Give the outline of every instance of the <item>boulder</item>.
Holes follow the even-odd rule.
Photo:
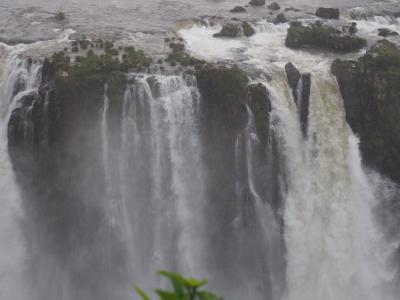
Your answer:
[[[249,5],[254,6],[261,6],[265,5],[265,0],[251,0],[249,3]]]
[[[238,25],[232,23],[229,23],[225,24],[220,32],[213,35],[215,37],[228,37],[233,38],[238,37],[240,33],[240,29]]]
[[[292,63],[289,63],[285,65],[285,70],[287,77],[288,82],[290,87],[294,90],[297,90],[298,83],[301,77],[301,75],[299,71]]]
[[[276,10],[280,10],[280,5],[278,3],[274,2],[266,7],[268,8],[268,9],[276,11]]]
[[[279,14],[278,14],[274,21],[274,24],[277,24],[286,23],[287,21],[285,14],[281,13]]]
[[[255,30],[253,28],[248,22],[244,21],[242,24],[243,32],[244,36],[249,37],[255,34]]]
[[[235,13],[240,13],[248,11],[242,6],[235,6],[234,8],[230,10],[230,12]]]
[[[398,32],[390,30],[391,29],[385,28],[379,28],[378,31],[378,36],[386,37],[391,36],[398,36],[399,34]]]
[[[339,19],[340,13],[339,9],[335,8],[327,8],[319,7],[316,12],[316,16],[321,17],[319,18],[334,19]]]
[[[309,26],[304,26],[292,23],[288,30],[286,40],[285,42],[287,47],[297,49],[304,46],[313,47],[330,50],[341,52],[346,52],[359,50],[367,45],[367,41],[365,39],[351,35],[344,35],[339,31],[332,27],[324,25],[318,22]]]

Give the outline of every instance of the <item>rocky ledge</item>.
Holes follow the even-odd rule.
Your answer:
[[[298,22],[293,22],[288,30],[286,40],[285,42],[287,47],[295,49],[303,47],[310,47],[342,52],[347,52],[359,50],[367,45],[367,41],[365,39],[355,36],[352,34],[344,34],[340,31],[330,26],[324,25],[318,21],[308,26],[304,26]]]
[[[353,130],[360,138],[360,145],[364,160],[370,166],[379,170],[397,182],[400,182],[400,65],[400,50],[395,44],[383,39],[370,49],[366,54],[356,61],[335,60],[332,65],[332,72],[337,78],[344,101],[347,120]]]

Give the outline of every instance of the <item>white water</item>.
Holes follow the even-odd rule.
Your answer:
[[[1,190],[0,202],[0,298],[6,300],[13,300],[26,299],[25,289],[23,288],[27,285],[24,276],[27,254],[21,227],[24,213],[22,207],[21,198],[12,167],[8,151],[7,132],[8,121],[13,107],[18,106],[18,101],[23,95],[36,91],[38,84],[38,73],[40,69],[40,65],[32,64],[29,68],[27,62],[18,58],[18,50],[6,47],[0,44],[0,157],[0,192]],[[24,87],[13,97],[14,84],[18,82]]]
[[[285,237],[288,254],[288,299],[298,300],[315,299],[341,299],[345,300],[364,299],[395,299],[394,295],[386,295],[385,285],[393,281],[395,275],[386,269],[386,265],[395,248],[387,243],[377,224],[372,212],[377,202],[374,193],[374,186],[370,186],[362,169],[357,141],[345,121],[343,104],[335,80],[329,76],[322,74],[314,75],[311,91],[308,140],[303,139],[299,125],[297,110],[286,83],[282,81],[272,81],[270,89],[273,108],[272,121],[281,141],[287,164],[288,188],[285,198],[286,204],[284,217],[285,221]]]
[[[279,140],[280,148],[285,157],[287,190],[284,196],[285,202],[284,216],[285,226],[285,238],[287,249],[287,280],[289,300],[325,300],[398,299],[389,286],[394,283],[395,270],[388,265],[399,242],[392,240],[390,244],[383,235],[383,232],[374,215],[377,205],[390,196],[388,192],[380,190],[379,185],[366,175],[361,163],[358,141],[347,124],[342,100],[336,81],[329,73],[331,61],[337,56],[334,54],[292,50],[284,47],[287,25],[274,25],[261,20],[255,23],[257,34],[250,38],[228,39],[217,40],[211,36],[218,29],[195,25],[191,28],[180,31],[190,52],[196,56],[215,61],[234,58],[253,68],[262,70],[274,79],[267,85],[270,95],[273,109],[270,123]],[[299,116],[292,94],[283,74],[283,68],[287,62],[292,62],[303,72],[312,72],[312,82],[309,117],[308,139],[304,140],[301,130]],[[372,22],[360,21],[360,30],[363,35],[375,35],[377,26],[381,26],[381,19]],[[258,198],[252,187],[250,166],[249,179],[252,192]],[[391,29],[397,29],[397,24],[388,25]],[[258,206],[259,214],[263,212],[265,208]],[[248,159],[251,159],[251,151],[247,151]],[[215,43],[221,46],[216,49]]]
[[[197,115],[199,102],[199,95],[193,78],[180,76],[155,76],[132,74],[136,82],[127,88],[124,99],[121,138],[122,145],[120,157],[120,179],[121,197],[119,208],[120,216],[119,220],[124,231],[130,258],[134,281],[144,284],[154,283],[153,274],[154,270],[165,269],[175,269],[189,274],[193,271],[201,272],[202,240],[204,193],[202,164]],[[153,80],[154,84],[150,85],[148,80]],[[141,241],[142,246],[138,245],[137,241]]]

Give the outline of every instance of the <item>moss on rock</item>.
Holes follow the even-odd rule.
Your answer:
[[[225,120],[224,125],[229,127],[232,129],[241,129],[246,123],[247,118],[245,101],[247,92],[248,79],[247,74],[236,66],[232,67],[208,65],[205,65],[195,72],[201,94],[207,103],[206,105],[211,109],[218,112],[219,117]]]
[[[264,150],[269,138],[269,118],[271,110],[271,105],[268,91],[264,85],[260,83],[255,84],[250,84],[248,88],[250,97],[249,100],[249,104],[250,108],[253,113],[256,127],[257,131],[257,135],[260,141],[261,147]],[[266,153],[263,150],[262,153]]]
[[[309,26],[304,26],[296,23],[291,25],[288,30],[286,40],[285,42],[287,47],[296,49],[305,46],[313,47],[342,52],[346,52],[359,50],[367,45],[367,41],[365,39],[351,35],[344,35],[339,31],[332,27],[324,25],[318,22]]]
[[[379,42],[357,61],[349,61],[335,60],[332,65],[332,72],[337,77],[345,105],[347,121],[355,132],[361,137],[361,150],[365,161],[370,165],[377,168],[396,181],[400,183],[400,62],[400,49],[394,44],[385,40]]]

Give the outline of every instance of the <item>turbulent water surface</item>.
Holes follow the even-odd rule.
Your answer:
[[[386,235],[384,225],[392,220],[380,220],[378,213],[386,203],[398,197],[399,191],[395,183],[363,165],[357,138],[347,123],[343,103],[336,80],[330,73],[331,62],[337,57],[355,58],[364,52],[345,55],[287,49],[284,44],[288,24],[275,25],[267,21],[267,10],[251,9],[243,16],[254,24],[257,34],[247,39],[215,39],[212,35],[220,30],[221,25],[177,21],[207,15],[232,16],[226,11],[243,1],[191,0],[169,1],[50,1],[3,0],[0,5],[0,39],[17,42],[23,40],[33,43],[10,46],[0,43],[0,300],[87,300],[130,299],[132,281],[148,288],[158,283],[154,276],[156,270],[167,269],[210,279],[210,288],[222,294],[226,299],[311,300],[399,300],[396,254],[399,244],[396,235]],[[82,183],[70,193],[82,201],[79,215],[52,220],[54,209],[35,208],[37,199],[55,200],[46,189],[32,197],[26,189],[20,189],[21,182],[35,182],[28,178],[16,179],[7,146],[7,127],[12,111],[21,106],[26,97],[38,95],[42,65],[39,60],[27,61],[24,56],[41,57],[64,47],[72,33],[103,35],[147,46],[159,54],[167,51],[155,39],[163,39],[164,32],[176,29],[191,55],[213,62],[235,62],[252,74],[252,81],[266,87],[271,101],[267,160],[260,160],[257,150],[260,140],[256,133],[254,117],[249,106],[247,126],[234,140],[230,149],[224,149],[227,157],[232,156],[231,167],[220,171],[222,178],[207,178],[209,157],[201,126],[201,98],[195,77],[184,73],[164,74],[131,73],[122,99],[120,121],[114,119],[107,84],[104,89],[97,122],[90,127],[95,160],[78,167]],[[384,26],[400,32],[400,19],[395,16],[374,15],[373,11],[396,10],[399,3],[360,0],[334,2],[345,12],[339,23],[358,19],[359,34],[371,43],[377,40],[377,29]],[[302,73],[309,72],[312,79],[307,129],[302,128],[300,117],[303,102],[296,105],[284,71],[284,65],[293,62]],[[317,5],[334,5],[329,1],[283,1],[281,5],[301,7],[298,19],[308,19]],[[27,150],[35,142],[28,139],[34,130],[32,119],[34,104],[25,115],[24,133]],[[235,193],[219,203],[212,197],[231,184]],[[51,18],[59,8],[67,13],[67,21],[62,25]],[[71,226],[72,236],[62,236],[67,230]],[[303,85],[300,81],[297,93],[301,95]],[[90,227],[90,232],[73,232]],[[283,203],[277,209],[275,202]]]

